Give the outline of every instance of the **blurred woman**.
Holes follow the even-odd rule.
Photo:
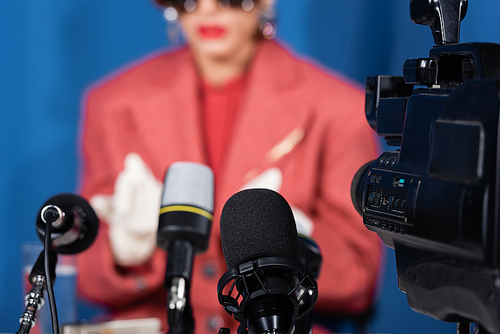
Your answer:
[[[83,141],[85,158],[82,193],[90,199],[104,223],[95,245],[79,258],[79,283],[82,295],[109,306],[116,318],[159,317],[166,326],[166,292],[163,287],[166,262],[165,252],[155,248],[162,178],[169,165],[177,161],[193,161],[210,165],[215,175],[215,210],[209,249],[194,260],[191,297],[197,333],[216,333],[221,326],[236,328],[235,322],[218,303],[216,293],[217,282],[226,269],[220,243],[219,218],[222,207],[228,198],[242,188],[264,187],[279,191],[292,206],[300,233],[311,235],[319,243],[323,257],[316,311],[323,313],[356,313],[364,311],[371,304],[379,260],[379,245],[377,236],[366,229],[351,203],[350,183],[358,167],[375,157],[375,146],[363,114],[363,92],[341,78],[298,58],[285,48],[271,39],[275,32],[271,18],[274,10],[273,0],[171,0],[161,1],[172,37],[177,31],[175,23],[178,19],[188,45],[171,52],[163,52],[139,61],[91,88],[87,96]]]

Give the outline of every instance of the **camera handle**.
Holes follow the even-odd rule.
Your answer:
[[[461,22],[466,16],[468,5],[468,0],[410,0],[410,10],[411,20],[415,23],[429,26],[432,30],[435,46],[441,46],[459,43],[460,37],[460,28]]]

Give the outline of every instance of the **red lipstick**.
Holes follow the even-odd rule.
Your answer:
[[[218,26],[201,26],[198,30],[199,33],[202,38],[210,39],[214,39],[221,38],[225,35],[227,31],[224,27]]]

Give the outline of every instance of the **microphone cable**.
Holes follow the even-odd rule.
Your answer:
[[[45,233],[44,240],[44,261],[46,281],[46,287],[51,317],[52,326],[53,334],[59,334],[59,325],[56,304],[54,294],[51,274],[49,269],[50,267],[50,257],[51,239],[51,235],[52,223],[57,220],[54,216],[54,214],[47,214],[46,219]],[[57,218],[62,220],[62,217]]]

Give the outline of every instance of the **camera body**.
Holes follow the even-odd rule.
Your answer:
[[[429,58],[409,59],[404,64],[403,77],[385,76],[368,77],[366,83],[366,117],[372,128],[396,150],[382,153],[378,159],[364,165],[354,177],[352,189],[353,203],[362,216],[365,226],[378,234],[387,246],[395,249],[399,289],[407,293],[409,306],[416,311],[444,321],[461,322],[478,322],[490,332],[500,332],[500,116],[500,45],[485,43],[458,43],[460,21],[466,16],[467,0],[411,0],[412,21],[431,26],[436,46],[430,50]]]

